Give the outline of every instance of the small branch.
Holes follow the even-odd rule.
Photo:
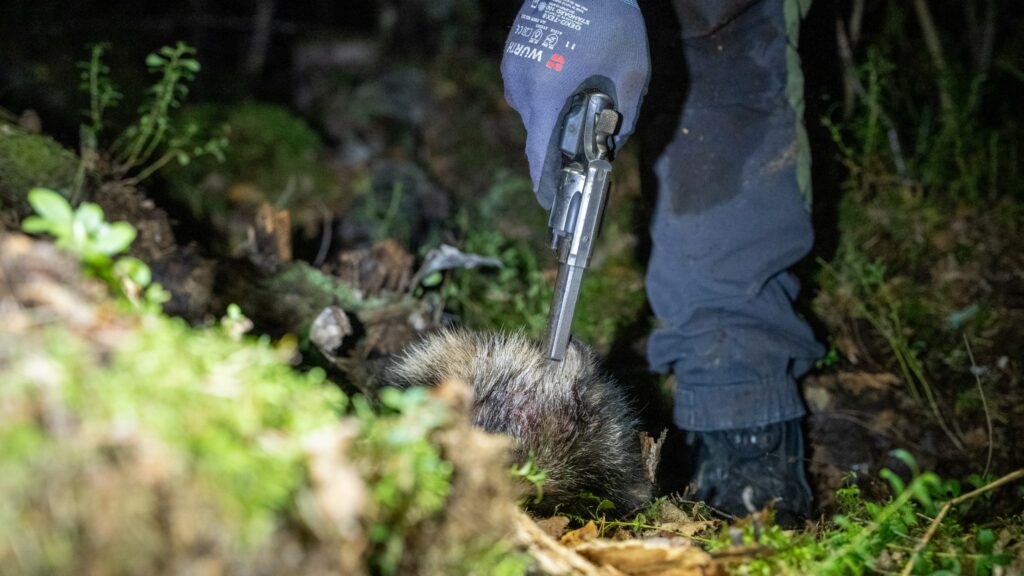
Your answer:
[[[992,61],[995,32],[996,16],[996,11],[995,0],[986,0],[984,21],[980,45],[978,50],[976,62],[976,73],[986,73],[991,65]]]
[[[837,18],[835,23],[836,29],[837,49],[839,54],[842,71],[844,93],[843,106],[843,120],[849,120],[852,116],[857,96],[859,96],[858,87],[861,94],[864,90],[858,79],[852,52],[852,46],[846,31],[846,26],[842,18]]]
[[[677,492],[670,495],[672,501],[680,505],[701,505],[705,507],[709,510],[723,518],[733,521],[741,519],[737,516],[716,508],[705,502],[692,500],[687,499],[685,496]]]
[[[245,63],[245,71],[250,79],[256,78],[262,73],[266,59],[273,29],[273,17],[275,9],[275,0],[259,0],[253,20],[253,30],[248,52]]]
[[[910,559],[901,572],[901,576],[909,576],[912,571],[918,557],[934,536],[938,528],[950,509],[978,496],[1018,480],[1024,477],[1024,469],[1018,469],[982,487],[947,501],[941,508],[921,540],[915,547]]]
[[[173,151],[166,151],[163,155],[140,172],[135,176],[129,178],[125,178],[122,180],[126,185],[135,186],[140,182],[144,180],[163,167],[176,157],[176,153]]]
[[[849,34],[852,46],[856,47],[859,42],[862,23],[865,10],[865,0],[853,0],[853,5],[851,10],[849,26]]]
[[[327,208],[321,205],[320,207],[323,215],[323,229],[319,249],[313,263],[313,267],[320,268],[324,263],[328,255],[332,241],[333,231],[333,225],[331,215]]]
[[[991,416],[984,391],[981,382],[979,370],[975,360],[966,332],[963,337],[966,348],[971,364],[971,373],[975,376],[976,383],[981,399],[987,424],[988,444],[988,452],[983,477],[987,477],[992,460],[994,447],[994,439],[993,426]]]
[[[946,83],[948,78],[948,66],[945,60],[937,30],[926,0],[914,0],[914,6],[918,21],[921,27],[926,47],[930,55],[938,76],[937,88],[939,93],[941,107],[944,112],[950,112],[953,108],[953,102]]]

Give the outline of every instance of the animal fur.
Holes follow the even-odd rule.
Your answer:
[[[458,379],[473,385],[472,415],[475,426],[513,438],[516,461],[524,462],[532,451],[537,465],[547,471],[543,501],[534,507],[538,512],[549,512],[588,492],[613,501],[620,515],[637,510],[649,499],[651,488],[643,472],[637,428],[637,413],[616,383],[598,369],[598,360],[590,349],[573,341],[562,363],[549,363],[537,344],[520,335],[498,334],[476,334],[462,329],[437,332],[410,346],[385,372],[386,384],[402,387],[435,386],[448,379]]]

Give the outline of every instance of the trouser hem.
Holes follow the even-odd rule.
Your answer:
[[[805,411],[795,382],[789,378],[776,380],[756,381],[723,385],[688,385],[678,382],[675,397],[674,423],[681,429],[702,432],[761,426],[802,417]]]

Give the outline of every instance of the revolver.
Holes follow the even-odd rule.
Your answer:
[[[557,187],[549,218],[552,248],[556,251],[559,265],[554,296],[549,313],[545,341],[545,354],[551,361],[563,361],[568,344],[574,313],[580,291],[583,273],[588,265],[600,227],[608,193],[612,168],[613,136],[618,129],[621,117],[609,96],[596,90],[575,94],[564,120],[558,144],[561,153],[562,167],[557,179]]]

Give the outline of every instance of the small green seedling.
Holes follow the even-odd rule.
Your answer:
[[[533,501],[532,504],[539,504],[542,500],[544,495],[543,486],[547,478],[547,471],[539,467],[536,462],[536,457],[535,453],[531,451],[528,456],[527,460],[519,466],[514,466],[510,469],[509,473],[515,478],[523,479],[533,485],[535,492],[533,498],[525,497],[521,504]]]
[[[153,283],[151,270],[143,261],[130,256],[114,257],[128,249],[136,236],[136,229],[127,222],[105,222],[103,211],[97,204],[82,202],[77,209],[73,209],[68,201],[57,192],[43,188],[36,188],[29,192],[28,199],[37,214],[27,217],[21,225],[25,232],[37,234],[49,234],[55,238],[57,246],[75,254],[81,261],[87,273],[103,280],[117,293],[136,305],[143,303],[158,306],[169,299],[169,295],[159,284]]]

